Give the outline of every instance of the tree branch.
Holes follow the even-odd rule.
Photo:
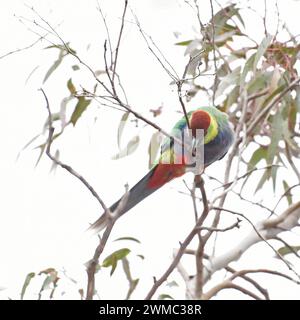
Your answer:
[[[192,230],[181,244],[179,249],[175,257],[170,265],[163,275],[158,279],[157,279],[145,298],[145,300],[149,300],[152,298],[156,291],[169,276],[177,266],[187,247],[193,239],[194,237],[198,232],[198,228],[202,225],[205,220],[207,216],[209,211],[207,199],[205,193],[204,185],[202,183],[202,187],[201,191],[204,195],[203,200],[203,209],[202,213],[197,222]]]

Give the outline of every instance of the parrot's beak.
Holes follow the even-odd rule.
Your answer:
[[[191,150],[192,154],[192,156],[195,156],[196,154],[196,149],[198,144],[198,140],[197,139],[193,137],[192,142]]]

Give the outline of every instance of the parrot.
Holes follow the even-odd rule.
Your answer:
[[[216,161],[222,159],[228,151],[234,140],[234,133],[229,122],[227,114],[212,106],[201,107],[189,112],[177,122],[171,131],[170,136],[167,136],[162,143],[159,159],[155,163],[147,174],[128,191],[128,197],[124,206],[118,214],[119,217],[124,214],[140,202],[167,183],[176,178],[182,176],[187,172],[191,171],[200,173],[207,167]],[[97,233],[104,229],[107,225],[108,219],[107,213],[105,211],[101,217],[92,224],[89,229]],[[203,169],[194,167],[198,165],[193,156],[195,147],[201,145],[202,142],[202,163]],[[112,214],[118,207],[122,198],[108,208]],[[197,129],[202,129],[201,141],[197,141]],[[179,140],[184,137],[186,138],[182,144],[175,143],[174,138]],[[190,147],[189,152],[182,150]]]

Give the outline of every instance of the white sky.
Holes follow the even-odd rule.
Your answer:
[[[65,268],[68,274],[78,281],[77,285],[62,280],[56,298],[79,298],[78,288],[86,288],[86,277],[84,263],[90,259],[98,240],[84,233],[90,222],[94,221],[101,212],[96,202],[80,183],[62,169],[49,174],[51,163],[45,156],[36,169],[37,151],[30,148],[24,151],[16,162],[17,154],[28,140],[41,131],[47,114],[44,100],[38,89],[41,85],[44,74],[56,58],[57,50],[40,50],[36,48],[12,55],[0,61],[0,86],[2,90],[0,117],[1,142],[0,225],[0,286],[7,289],[0,292],[0,298],[18,298],[26,273],[53,267],[60,271]],[[133,277],[141,277],[141,283],[132,298],[143,298],[152,284],[152,276],[159,277],[169,264],[172,251],[185,237],[193,225],[193,212],[190,198],[177,192],[185,189],[182,180],[178,179],[151,196],[120,220],[111,236],[111,240],[124,236],[133,236],[142,241],[140,245],[133,242],[110,242],[102,258],[119,248],[128,246],[133,252],[129,257],[133,267]],[[68,128],[60,142],[53,145],[54,150],[60,148],[62,160],[72,166],[92,184],[108,206],[123,194],[125,182],[131,186],[147,172],[147,146],[153,130],[140,124],[141,144],[136,153],[118,161],[110,160],[117,151],[116,134],[121,112],[93,105],[79,121],[76,129]],[[163,116],[153,119],[168,131],[179,117],[175,111],[180,109],[175,93],[169,85],[171,81],[149,52],[134,24],[127,22],[120,53],[119,70],[131,104],[146,116],[152,117],[148,110],[164,104]],[[53,25],[61,24],[58,30],[63,36],[94,69],[103,69],[102,47],[105,36],[105,31],[94,0],[84,1],[28,1],[27,4],[33,7]],[[182,73],[186,60],[183,56],[184,49],[174,46],[175,41],[190,39],[195,36],[194,26],[197,22],[190,8],[181,1],[162,0],[130,1],[145,31],[150,34],[178,72]],[[13,15],[36,19],[24,1],[12,1],[2,0],[0,4],[1,40],[0,56],[8,52],[32,43],[37,37]],[[43,87],[47,93],[53,111],[58,111],[61,100],[68,95],[66,83],[71,75],[76,85],[82,84],[89,88],[94,84],[87,75],[77,72],[72,74],[70,66],[76,63],[69,58],[68,62],[50,77]],[[116,272],[111,279],[107,269],[97,276],[100,298],[121,299],[126,295],[127,282],[122,272]],[[273,259],[274,253],[261,244],[251,249],[236,266],[265,267],[286,271],[281,262]],[[298,299],[300,289],[282,279],[274,279],[263,284],[270,288],[271,298]],[[280,14],[294,34],[299,33],[299,17],[300,1],[279,1]],[[117,34],[122,8],[122,1],[100,1],[113,35]],[[224,246],[218,247],[219,252],[226,250],[249,230],[249,226],[243,222],[244,228],[224,235]],[[254,39],[261,40],[262,23],[252,13],[248,13],[246,23]],[[158,293],[168,293],[177,298],[184,298],[184,290],[162,286]],[[43,281],[36,279],[28,290],[27,298],[37,299],[36,291]],[[201,1],[201,17],[205,22],[210,18],[209,1]],[[215,175],[222,177],[225,162],[221,161],[208,170]],[[188,105],[189,110],[200,104],[209,104],[199,96]],[[123,137],[124,145],[136,130],[132,123]],[[217,297],[237,298],[237,292],[229,291]],[[191,273],[194,267],[194,260],[183,259]],[[262,12],[261,1],[249,1],[253,7]],[[271,34],[275,27],[275,20],[269,17],[268,26]],[[254,221],[262,216],[261,212],[256,211],[250,214]],[[239,204],[230,203],[231,209],[244,210]],[[28,74],[38,66],[29,81],[25,84]],[[227,215],[224,224],[228,225],[234,220]],[[175,30],[183,33],[178,40],[174,35]],[[259,195],[274,201],[271,194]],[[176,279],[180,284],[180,279],[176,273],[169,280]],[[272,15],[274,1],[268,1]],[[143,262],[136,254],[143,254],[146,258]],[[191,183],[191,176],[186,176],[186,181]],[[290,290],[282,290],[283,285]],[[294,241],[300,241],[296,235]],[[61,297],[61,291],[67,292]],[[45,42],[40,47],[49,45]]]

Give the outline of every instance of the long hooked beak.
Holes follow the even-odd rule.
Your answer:
[[[198,144],[198,140],[197,139],[193,137],[192,140],[192,144],[191,148],[192,156],[195,156],[196,154],[196,149]]]

